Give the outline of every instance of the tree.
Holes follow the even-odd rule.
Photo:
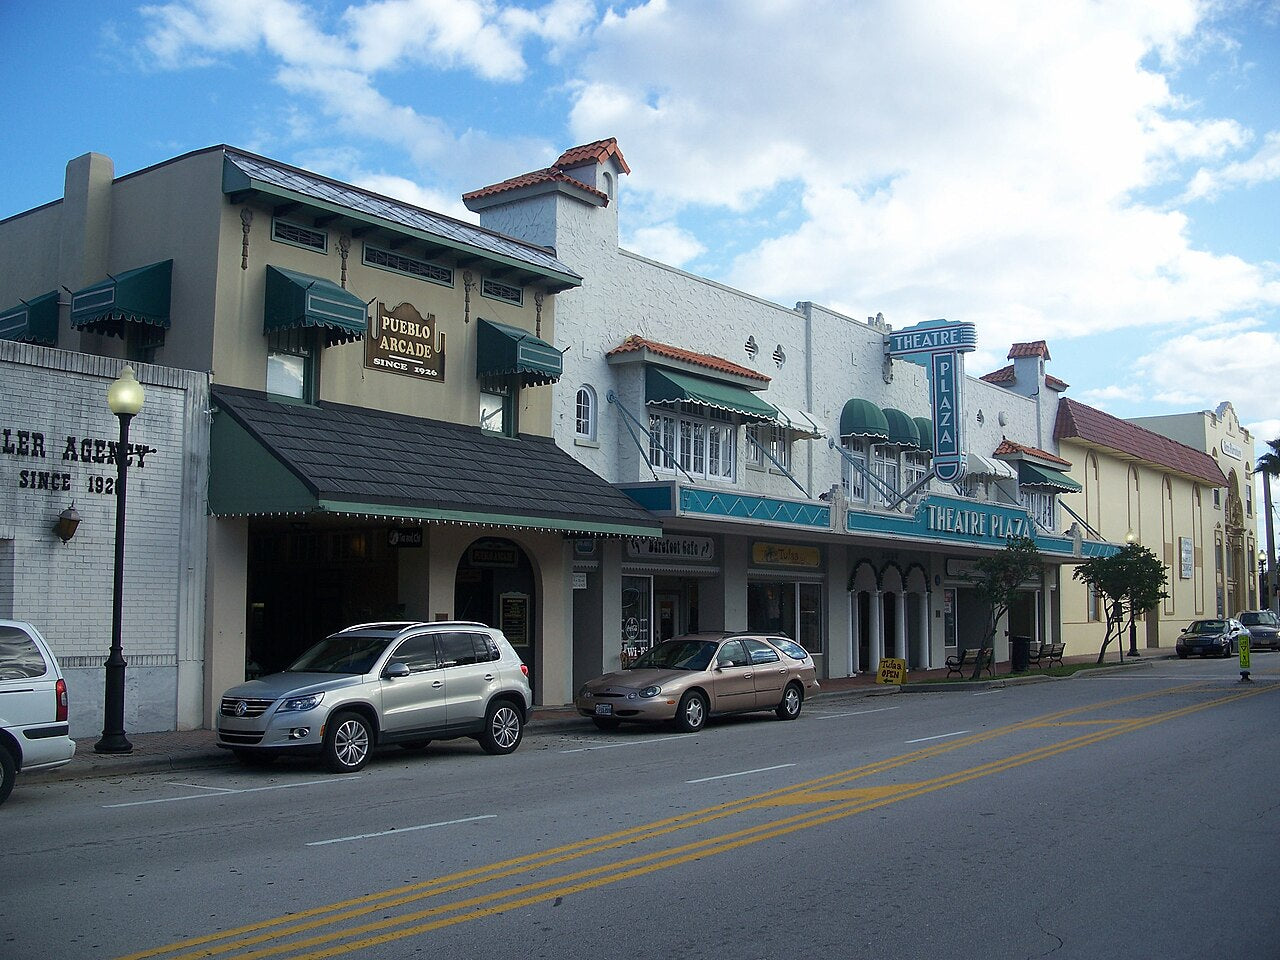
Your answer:
[[[1041,557],[1033,539],[1026,537],[1008,537],[1004,549],[997,553],[980,558],[975,563],[975,572],[966,578],[974,587],[979,598],[988,608],[988,622],[972,678],[978,679],[980,666],[985,658],[985,651],[991,648],[999,625],[1012,605],[1022,584],[1039,576],[1043,568]]]
[[[1271,488],[1271,477],[1280,477],[1280,437],[1266,442],[1270,450],[1257,459],[1254,472],[1262,475],[1264,495],[1266,547],[1266,585],[1262,602],[1262,606],[1272,606],[1271,594],[1273,590],[1280,590],[1280,584],[1275,584],[1273,572],[1276,568],[1275,543]]]
[[[1103,663],[1106,650],[1113,638],[1121,641],[1127,627],[1133,630],[1139,614],[1154,608],[1168,595],[1164,588],[1167,581],[1167,573],[1163,563],[1153,552],[1137,543],[1129,543],[1113,555],[1093,558],[1079,565],[1072,577],[1091,586],[1099,597],[1107,618],[1105,636],[1099,652],[1098,663]],[[1123,641],[1119,646],[1123,658]]]

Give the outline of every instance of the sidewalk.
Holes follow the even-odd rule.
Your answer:
[[[83,737],[77,741],[77,753],[69,764],[51,771],[32,775],[49,780],[128,776],[134,774],[229,766],[236,762],[230,752],[217,746],[215,731],[207,729],[126,734],[133,745],[133,753],[122,755],[97,754],[92,750],[96,737]],[[947,678],[946,668],[912,671],[904,688],[875,684],[875,674],[821,680],[821,692],[814,698],[866,696],[897,694],[905,690],[943,693],[968,689],[975,685],[998,685],[1043,682],[1054,678],[1032,674],[1008,678],[1009,662],[996,663],[994,678],[986,676],[980,681],[922,685],[921,681]],[[571,706],[534,707],[530,721],[531,729],[543,730],[556,726],[590,728]],[[1174,656],[1173,651],[1162,649],[1145,650],[1138,661],[1125,660],[1125,666],[1136,665]],[[1093,662],[1097,655],[1064,658],[1066,663]],[[1109,666],[1121,666],[1109,657]]]

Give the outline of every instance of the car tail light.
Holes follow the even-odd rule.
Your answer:
[[[522,662],[520,665],[521,672],[526,678],[529,674],[529,670],[527,665]]]
[[[68,720],[68,701],[67,686],[64,679],[57,679],[55,690],[56,704],[56,721],[62,722]]]

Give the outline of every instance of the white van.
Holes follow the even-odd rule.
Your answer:
[[[22,621],[0,620],[0,804],[9,796],[18,773],[51,769],[71,762],[76,746],[69,736],[67,687],[57,662],[44,639],[34,626]]]

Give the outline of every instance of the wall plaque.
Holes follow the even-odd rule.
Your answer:
[[[445,378],[445,334],[438,330],[436,316],[430,313],[423,317],[412,304],[404,303],[389,311],[384,303],[380,302],[371,320],[369,334],[365,339],[364,367],[417,378],[443,382]]]

